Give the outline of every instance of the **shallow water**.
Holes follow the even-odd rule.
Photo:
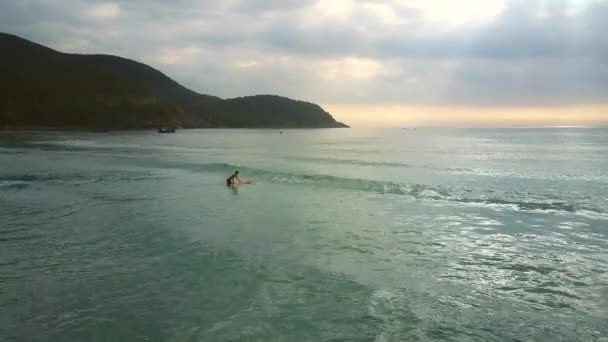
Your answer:
[[[192,130],[160,135],[154,132],[80,133],[34,132],[0,132],[0,341],[240,341],[607,341],[608,331],[608,129],[383,129],[336,129],[328,130]],[[257,184],[226,189],[225,178],[236,169]]]

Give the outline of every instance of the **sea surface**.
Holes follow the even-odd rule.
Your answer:
[[[257,130],[181,130],[172,135],[146,131],[95,133],[57,132],[0,132],[0,341],[551,341],[608,341],[608,129],[557,128],[531,129],[417,129]],[[235,170],[256,184],[227,188],[224,180]]]

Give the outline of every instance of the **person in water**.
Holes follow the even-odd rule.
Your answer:
[[[228,179],[227,177],[226,184],[230,187],[236,185],[236,181],[238,181],[238,183],[243,183],[239,177],[239,172],[237,169]]]

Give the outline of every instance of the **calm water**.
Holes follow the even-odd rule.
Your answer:
[[[162,135],[153,132],[91,133],[0,133],[0,341],[608,341],[608,129],[560,129],[378,130],[344,129],[332,130],[194,130]],[[224,179],[236,169],[258,184],[227,189]]]

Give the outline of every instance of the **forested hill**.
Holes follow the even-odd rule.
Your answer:
[[[146,128],[166,126],[190,128],[217,127],[245,127],[314,128],[347,127],[317,105],[273,95],[261,95],[230,99],[223,99],[214,96],[199,94],[179,84],[161,72],[147,65],[117,56],[65,54],[10,34],[0,33],[0,127],[111,129]]]

